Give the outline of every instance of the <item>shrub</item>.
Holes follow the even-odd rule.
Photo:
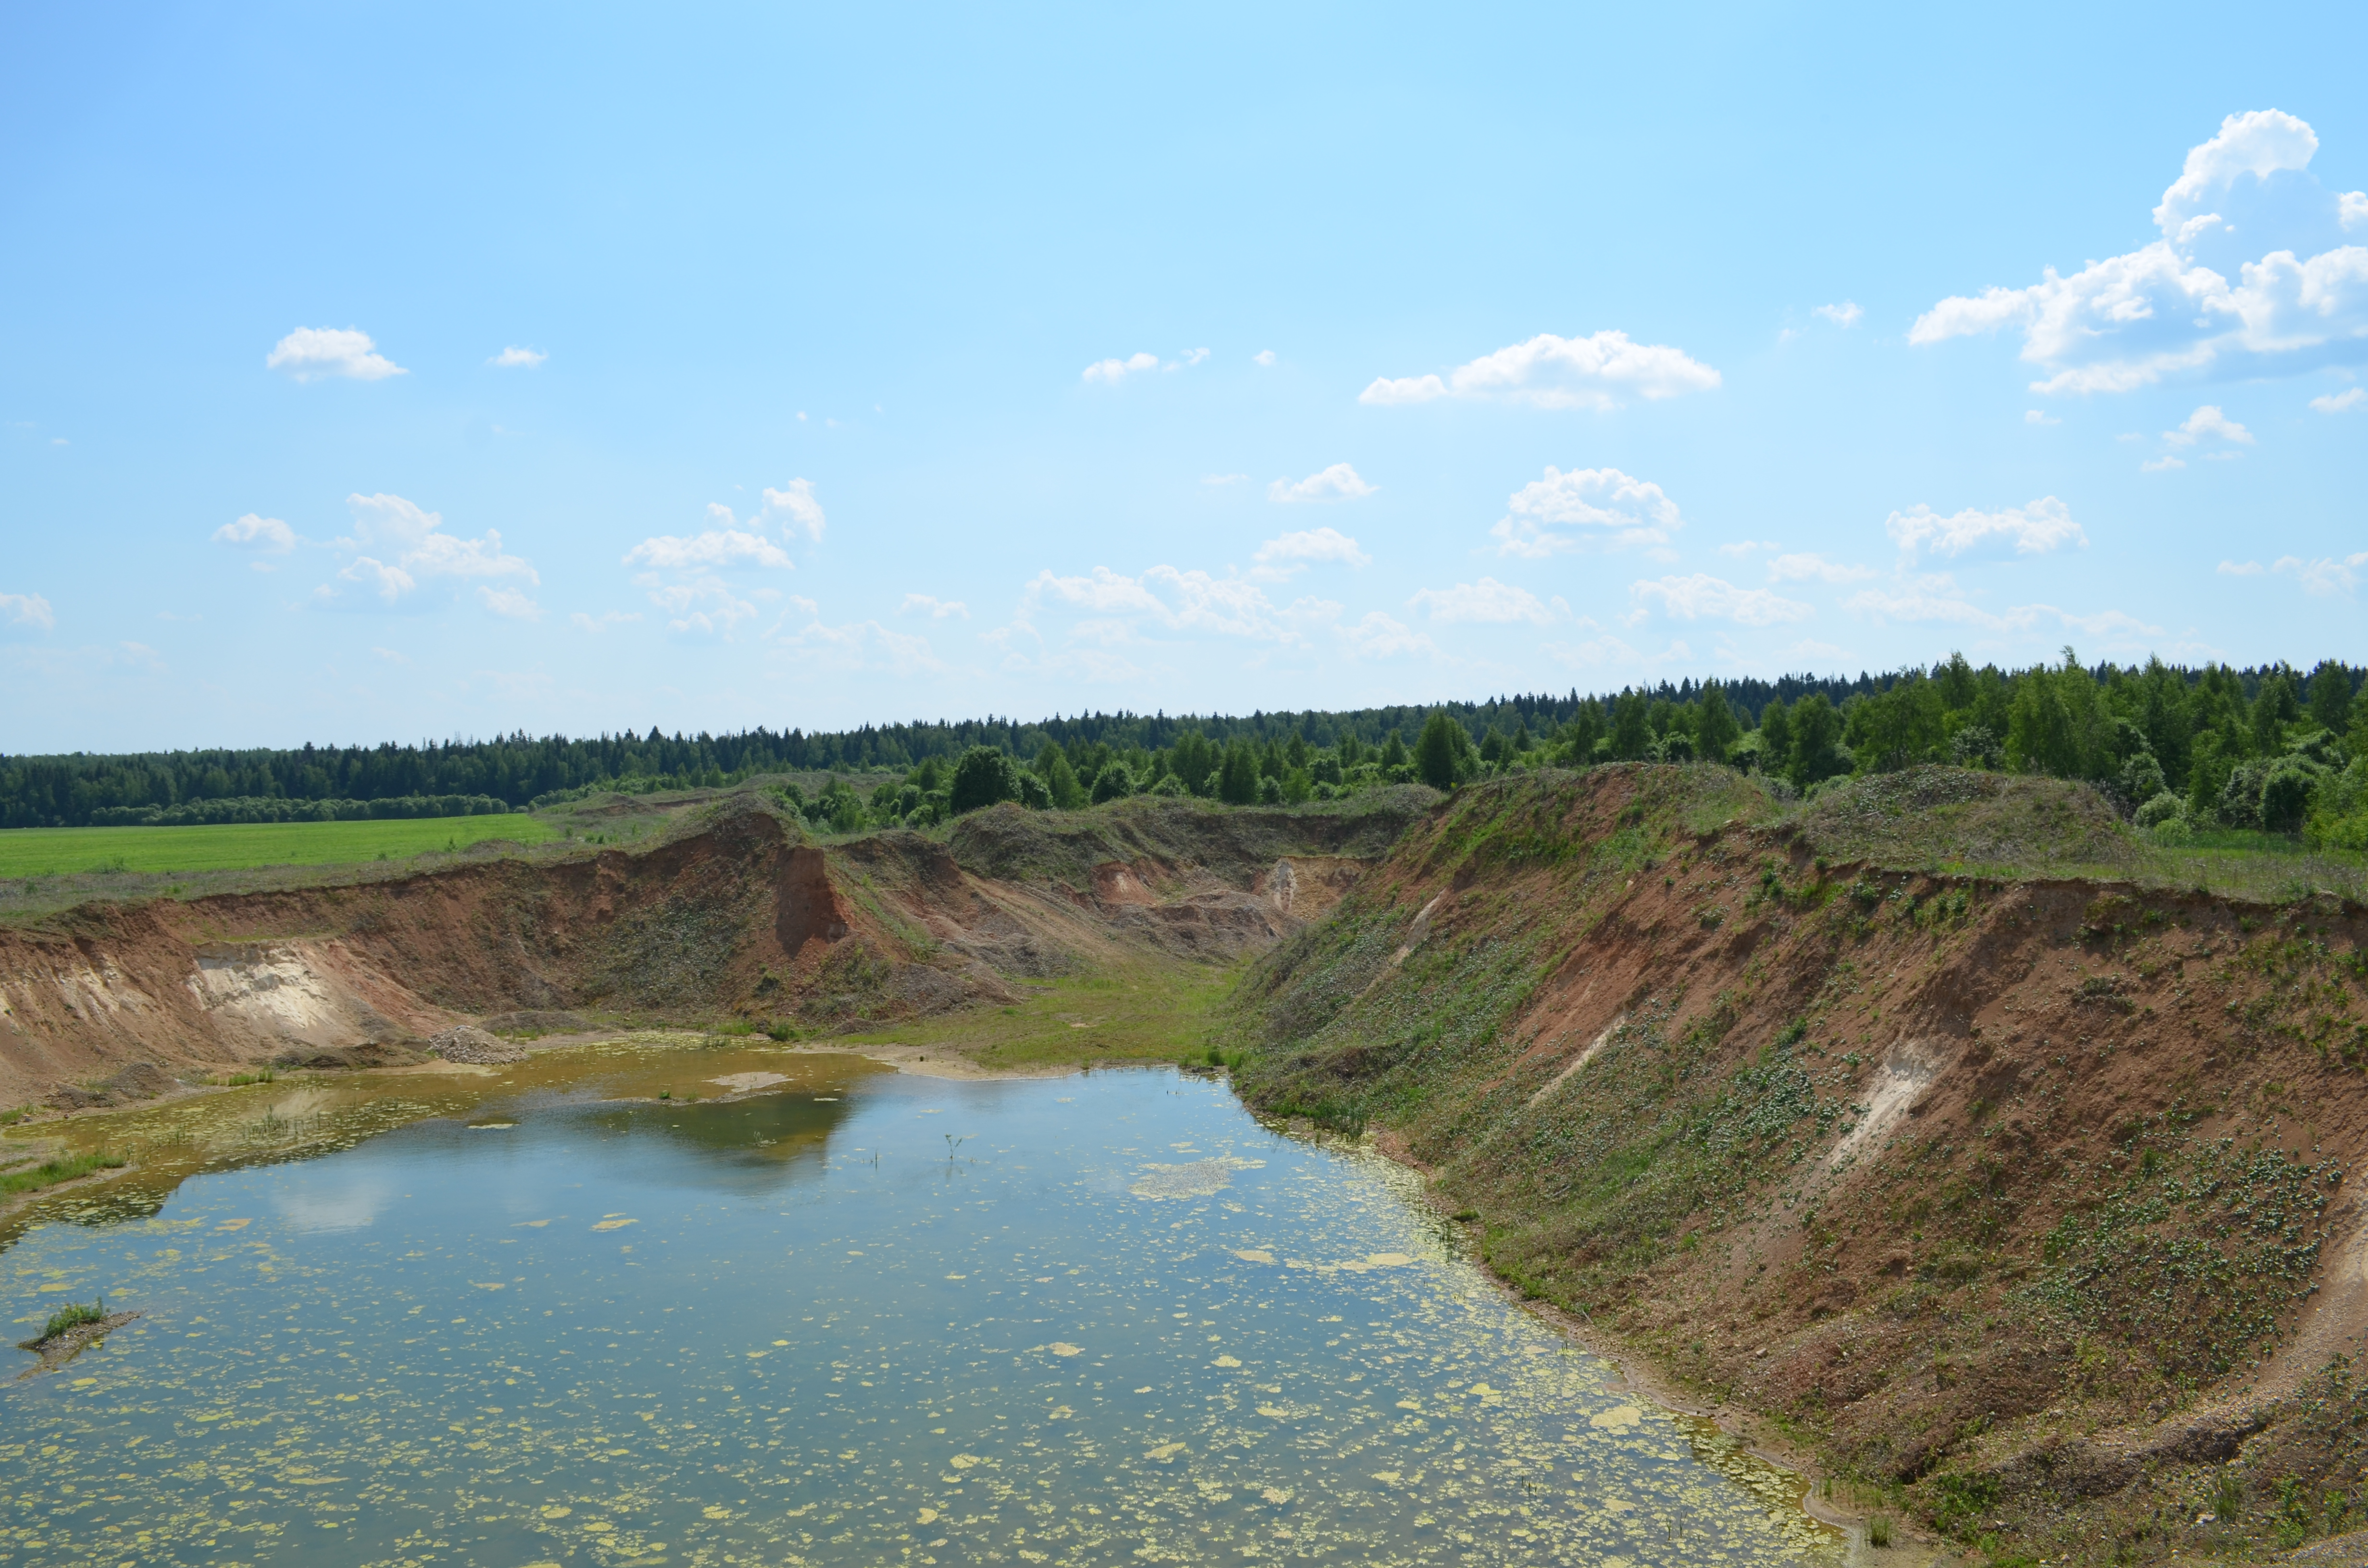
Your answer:
[[[1036,773],[1026,769],[1015,769],[1015,776],[1019,801],[1022,805],[1034,810],[1049,810],[1054,805],[1054,795],[1047,781]]]
[[[2261,780],[2259,810],[2262,827],[2271,832],[2292,833],[2300,829],[2314,790],[2325,770],[2299,756],[2280,757],[2268,770]]]
[[[2184,818],[2185,804],[2179,796],[2164,789],[2143,799],[2135,813],[2135,824],[2142,828],[2152,829],[2174,818]]]
[[[1114,759],[1105,765],[1095,778],[1091,792],[1091,801],[1098,804],[1134,794],[1136,787],[1133,775],[1123,763]]]
[[[1154,796],[1167,798],[1181,798],[1189,796],[1189,791],[1181,778],[1171,773],[1161,778],[1147,792]]]
[[[1260,804],[1278,805],[1283,802],[1282,788],[1279,780],[1270,777],[1262,777],[1258,783],[1258,800]]]
[[[1445,790],[1454,787],[1462,751],[1471,744],[1460,726],[1443,711],[1434,711],[1426,722],[1414,749],[1412,760],[1417,776],[1435,789]]]
[[[981,745],[970,747],[955,766],[951,790],[951,809],[957,815],[1018,798],[1019,787],[1008,756],[995,747]]]
[[[2164,793],[2167,788],[2166,777],[2158,761],[2150,751],[2141,751],[2129,758],[2121,770],[2118,782],[2124,796],[2134,801],[2147,802]]]

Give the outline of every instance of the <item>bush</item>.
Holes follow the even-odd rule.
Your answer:
[[[2241,829],[2259,828],[2261,824],[2261,790],[2268,770],[2265,765],[2257,761],[2248,761],[2232,769],[2220,791],[2214,806],[2215,815],[2227,826]]]
[[[1412,762],[1416,774],[1426,783],[1442,791],[1452,789],[1455,783],[1462,752],[1471,744],[1461,727],[1443,711],[1434,711],[1425,723],[1414,749]]]
[[[2181,847],[2192,843],[2193,828],[2191,820],[2183,814],[2168,817],[2146,830],[2155,843],[2165,847]]]
[[[1054,803],[1054,794],[1047,781],[1036,773],[1024,769],[1016,769],[1014,775],[1019,801],[1023,806],[1036,810],[1049,810]]]
[[[2261,826],[2271,832],[2294,833],[2301,828],[2313,791],[2326,770],[2297,756],[2279,758],[2265,773],[2260,786],[2260,812]]]
[[[1153,796],[1166,798],[1185,798],[1190,793],[1180,778],[1171,773],[1161,778],[1147,792]]]
[[[1282,789],[1279,780],[1270,777],[1264,777],[1258,781],[1258,803],[1268,805],[1279,805],[1283,803]]]
[[[2184,801],[2177,795],[2164,789],[2147,797],[2141,797],[2144,801],[2135,812],[2135,824],[2142,828],[2152,829],[2173,818],[2183,818],[2185,813]]]
[[[951,791],[951,810],[957,815],[1019,798],[1019,786],[1009,758],[997,748],[978,744],[968,749],[955,766]]]
[[[2149,802],[2167,790],[2167,779],[2158,761],[2150,751],[2142,751],[2129,758],[2121,770],[2118,782],[2124,796],[2132,801]]]
[[[1133,795],[1136,789],[1134,778],[1123,763],[1113,759],[1105,765],[1096,777],[1091,790],[1091,799],[1094,803],[1101,803]]]

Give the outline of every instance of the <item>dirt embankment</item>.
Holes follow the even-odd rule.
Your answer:
[[[1327,907],[1339,890],[1427,801],[1355,812],[1224,812],[1189,802],[1142,801],[1074,817],[1002,807],[964,819],[951,846],[905,831],[821,847],[753,801],[728,801],[699,829],[640,852],[612,850],[558,862],[493,858],[400,880],[176,901],[90,904],[0,929],[0,1108],[42,1101],[68,1108],[153,1095],[189,1070],[218,1072],[265,1062],[375,1064],[409,1060],[442,1030],[484,1020],[496,1027],[570,1015],[697,1023],[736,1017],[806,1029],[848,1029],[1014,996],[1012,988],[1125,950],[1223,960],[1269,944]]]
[[[1946,1535],[2040,1558],[2147,1561],[2178,1552],[2271,1550],[2359,1521],[2368,1409],[2350,1370],[2368,1343],[2368,1210],[2351,1173],[2368,1148],[2368,915],[2323,895],[2273,907],[2100,882],[1976,881],[1821,861],[1804,827],[1758,828],[1732,782],[1638,767],[1508,781],[1457,795],[1406,837],[1330,915],[1259,960],[1238,999],[1236,1023],[1254,1053],[1244,1088],[1269,1109],[1381,1128],[1474,1226],[1488,1262],[1522,1289],[1616,1329],[1706,1405],[1759,1412]]]

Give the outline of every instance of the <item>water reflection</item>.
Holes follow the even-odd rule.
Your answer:
[[[1606,1370],[1511,1307],[1452,1252],[1392,1166],[1278,1137],[1249,1120],[1221,1086],[1158,1073],[969,1086],[879,1074],[842,1059],[758,1058],[688,1076],[681,1059],[649,1051],[578,1079],[506,1084],[427,1120],[315,1159],[197,1176],[152,1219],[106,1229],[43,1224],[0,1260],[0,1308],[20,1321],[97,1291],[149,1313],[65,1369],[0,1392],[0,1564],[126,1558],[165,1562],[845,1563],[1212,1562],[1729,1563],[1793,1560],[1831,1547],[1795,1510],[1722,1477],[1671,1419],[1605,1383]],[[712,1081],[736,1073],[780,1073],[743,1098],[677,1098],[749,1092]]]

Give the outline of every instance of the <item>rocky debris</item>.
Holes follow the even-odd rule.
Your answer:
[[[412,1065],[422,1059],[418,1051],[394,1040],[376,1040],[347,1047],[298,1048],[274,1059],[276,1067],[325,1071],[352,1070]]]
[[[131,1062],[107,1080],[61,1085],[44,1101],[51,1108],[69,1111],[111,1106],[159,1097],[178,1086],[178,1081],[154,1063]]]
[[[522,1048],[474,1026],[460,1025],[433,1036],[430,1044],[433,1051],[449,1062],[471,1064],[506,1064],[526,1061],[529,1053]]]

